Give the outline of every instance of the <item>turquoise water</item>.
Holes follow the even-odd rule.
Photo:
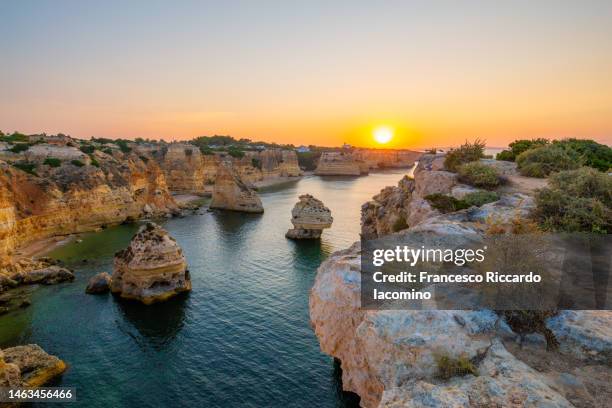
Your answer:
[[[99,296],[85,295],[84,290],[88,278],[101,271],[112,272],[113,253],[126,246],[138,226],[120,226],[84,236],[82,243],[73,243],[56,250],[50,255],[64,261],[75,270],[77,278],[71,283],[28,289],[33,305],[0,318],[0,347],[29,343],[36,343],[69,363],[69,369],[55,385],[76,387],[78,402],[69,406],[108,407],[197,406],[208,407],[337,407],[355,406],[355,396],[341,391],[338,368],[330,357],[322,354],[309,322],[308,298],[318,265],[332,252],[345,248],[358,239],[361,205],[386,185],[395,185],[405,171],[391,171],[358,178],[326,178],[308,177],[296,182],[259,192],[266,211],[262,216],[225,212],[213,212],[168,220],[163,225],[182,246],[190,267],[193,291],[163,304],[144,306],[107,295]],[[325,231],[320,242],[294,242],[285,238],[292,208],[302,193],[311,193],[331,208],[334,219],[333,228]]]

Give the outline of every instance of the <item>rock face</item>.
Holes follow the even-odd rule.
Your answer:
[[[362,174],[367,174],[367,168],[362,165],[354,158],[350,152],[323,152],[320,158],[319,162],[315,171],[315,175],[326,176],[335,176],[339,175],[350,176],[358,176]]]
[[[44,385],[54,378],[62,374],[66,369],[66,365],[63,361],[56,357],[48,354],[41,348],[37,345],[33,344],[18,346],[0,350],[0,387],[38,387]]]
[[[138,300],[146,304],[167,300],[178,293],[191,290],[191,283],[186,261],[178,244],[164,229],[153,223],[146,223],[133,238],[129,246],[115,255],[111,287],[111,291],[125,298]]]
[[[45,258],[40,260],[26,259],[22,259],[17,262],[0,266],[0,293],[5,290],[21,285],[32,284],[43,284],[48,285],[68,281],[72,281],[75,277],[72,271],[56,264],[50,259]]]
[[[413,166],[416,161],[422,156],[421,152],[406,150],[382,149],[355,149],[353,152],[353,156],[357,161],[365,163],[369,169],[396,168],[407,168]]]
[[[330,228],[333,221],[330,210],[319,200],[308,194],[299,196],[300,201],[295,205],[292,211],[292,217],[291,221],[295,228],[289,230],[286,234],[286,238],[297,239],[316,239],[320,238],[323,229]]]
[[[9,254],[18,246],[47,237],[94,230],[102,225],[118,224],[129,218],[136,219],[145,215],[143,210],[147,204],[152,211],[146,215],[163,215],[178,209],[166,186],[164,175],[153,160],[144,161],[135,154],[124,154],[118,151],[112,155],[96,150],[92,155],[98,165],[77,166],[67,162],[56,168],[36,163],[35,174],[30,174],[0,160],[0,255]]]
[[[252,213],[262,213],[264,210],[261,201],[254,190],[247,186],[229,164],[224,163],[218,167],[212,199],[210,206],[211,209],[221,209]]]
[[[203,194],[207,192],[206,183],[205,161],[198,147],[190,144],[182,143],[174,143],[167,146],[160,159],[160,166],[163,170],[170,191],[182,194]]]
[[[105,272],[101,273],[97,274],[90,279],[86,288],[86,293],[91,294],[99,294],[109,292],[112,279],[110,275]]]
[[[514,333],[502,316],[490,310],[470,311],[426,310],[367,310],[361,308],[360,243],[356,242],[351,248],[332,254],[319,268],[310,296],[310,319],[322,351],[341,361],[343,389],[360,395],[360,405],[366,408],[383,407],[606,407],[611,397],[612,361],[612,314],[608,311],[564,311],[546,320],[545,325],[558,343],[558,351],[547,351],[547,341],[542,334],[530,334],[532,340],[524,345],[524,334]],[[533,197],[521,192],[500,190],[500,200],[480,206],[445,214],[432,209],[424,198],[426,194],[462,194],[470,189],[457,183],[454,176],[443,170],[443,155],[424,155],[419,162],[414,179],[403,178],[397,187],[388,187],[362,207],[362,235],[367,238],[377,238],[397,231],[404,243],[417,248],[421,243],[418,234],[423,233],[468,240],[481,239],[491,218],[505,228],[518,217],[525,217],[533,207]],[[468,372],[456,373],[449,378],[441,378],[439,356],[468,361],[478,375]]]

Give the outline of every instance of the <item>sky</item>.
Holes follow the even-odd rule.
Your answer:
[[[612,144],[612,1],[576,1],[554,0],[524,1],[276,1],[64,1],[0,0],[0,129],[5,132],[64,133],[81,138],[94,136],[178,140],[216,134],[282,143],[375,146],[372,130],[385,125],[393,130],[394,137],[387,147],[453,146],[479,137],[490,146],[503,146],[518,138],[545,137],[551,138],[582,137]]]

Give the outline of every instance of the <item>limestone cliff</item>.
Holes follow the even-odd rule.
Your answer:
[[[332,254],[319,268],[310,296],[310,313],[311,323],[323,351],[341,361],[343,388],[359,394],[362,407],[564,407],[583,406],[604,407],[612,394],[608,381],[612,376],[610,367],[612,352],[612,313],[605,311],[566,311],[542,323],[558,343],[559,351],[549,352],[547,346],[548,340],[541,334],[532,333],[528,340],[509,326],[504,318],[493,311],[401,310],[366,310],[361,308],[361,250],[359,241],[349,249]],[[451,235],[461,239],[472,240],[482,236],[491,219],[498,220],[499,225],[512,225],[514,218],[527,216],[533,205],[533,199],[527,192],[500,188],[498,201],[445,214],[431,208],[424,197],[430,194],[458,194],[468,186],[460,185],[455,175],[442,170],[443,156],[426,155],[419,161],[414,180],[403,179],[397,187],[389,187],[363,207],[363,235],[376,238],[396,231],[408,246],[419,247],[422,243],[419,233],[443,237]],[[470,368],[466,372],[452,371],[448,379],[441,376],[440,356],[459,358]]]
[[[294,207],[292,211],[292,217],[291,221],[294,227],[286,233],[286,238],[297,239],[316,239],[320,238],[323,229],[330,228],[333,221],[330,210],[319,200],[308,194],[299,196],[299,201]]]
[[[210,208],[215,209],[221,209],[253,213],[262,213],[264,210],[261,201],[254,190],[253,190],[243,182],[236,172],[229,163],[222,163],[217,170],[212,199],[210,204]]]
[[[363,174],[367,174],[367,166],[362,162],[357,161],[350,152],[341,151],[343,152],[326,152],[322,153],[314,175],[325,176],[335,176],[339,175],[352,176],[358,176]]]
[[[164,229],[153,223],[146,223],[132,239],[129,246],[115,255],[113,272],[111,284],[111,291],[125,298],[138,300],[146,304],[163,301],[181,292],[191,290],[191,283],[186,261],[178,244]]]
[[[42,160],[28,163],[32,170],[28,172],[0,160],[0,255],[6,255],[19,246],[32,241],[48,237],[92,230],[102,225],[111,225],[146,215],[165,214],[176,210],[177,206],[167,188],[164,176],[157,164],[153,160],[144,161],[135,154],[125,154],[118,152],[111,155],[96,150],[89,158],[92,163],[86,164],[80,161],[60,161],[57,166],[46,165]]]
[[[365,163],[371,169],[394,168],[407,168],[413,166],[416,161],[422,156],[422,152],[398,149],[355,149],[352,154],[355,160]]]
[[[172,192],[184,194],[203,194],[207,192],[206,186],[207,176],[205,169],[205,160],[199,149],[194,145],[182,143],[173,143],[164,148],[159,154],[160,166],[164,173],[169,188]]]

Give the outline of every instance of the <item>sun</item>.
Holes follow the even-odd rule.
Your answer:
[[[377,143],[381,144],[385,144],[389,142],[393,137],[393,131],[391,128],[387,127],[377,127],[373,132],[374,139],[375,139]]]

